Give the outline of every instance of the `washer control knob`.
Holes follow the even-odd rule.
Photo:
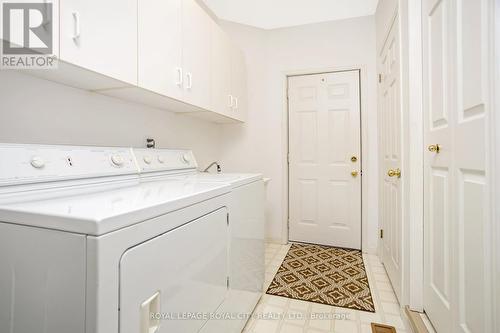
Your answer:
[[[111,161],[114,166],[119,167],[123,166],[124,162],[124,160],[122,156],[117,154],[111,156]]]
[[[44,167],[45,166],[45,162],[44,161],[41,157],[36,156],[32,158],[30,164],[35,168],[40,169]]]
[[[182,156],[182,161],[186,164],[188,164],[190,162],[191,158],[189,153],[184,153]]]
[[[166,160],[164,156],[160,155],[158,157],[158,162],[162,164],[164,164]]]
[[[151,156],[147,155],[146,154],[143,158],[143,159],[146,164],[150,164],[152,163],[152,159]]]

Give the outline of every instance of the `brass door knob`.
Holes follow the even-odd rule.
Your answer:
[[[439,144],[433,144],[428,146],[428,150],[431,152],[439,153],[441,148]]]
[[[355,170],[351,172],[352,177],[357,177],[359,173],[359,172]]]
[[[388,170],[387,175],[390,177],[394,177],[401,178],[401,171],[398,167],[398,169],[392,169]]]

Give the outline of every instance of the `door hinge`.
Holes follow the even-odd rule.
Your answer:
[[[381,83],[382,81],[382,74],[378,74],[378,82]]]
[[[229,288],[229,284],[230,286],[229,279],[229,275],[226,279],[226,284],[228,290]]]
[[[290,153],[287,153],[287,163],[290,164]]]
[[[383,229],[380,229],[380,237],[382,240],[383,236]]]
[[[226,216],[227,224],[229,227],[229,214],[228,212]]]

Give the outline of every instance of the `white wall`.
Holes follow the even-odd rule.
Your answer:
[[[373,16],[273,30],[262,30],[223,21],[222,26],[245,52],[249,76],[248,86],[249,92],[249,119],[245,125],[224,125],[223,164],[231,170],[257,171],[272,179],[268,187],[269,204],[268,211],[267,238],[273,240],[282,240],[287,216],[287,198],[286,157],[287,135],[285,93],[286,73],[299,71],[310,72],[339,68],[362,68],[362,120],[364,125],[363,132],[365,144],[363,148],[364,172],[364,209],[363,250],[374,253],[377,246],[378,225],[377,142],[376,95],[376,56],[375,21]]]
[[[221,139],[221,126],[198,119],[143,106],[65,86],[19,73],[0,70],[0,142],[118,146],[144,147],[146,137],[156,138],[157,147],[170,148],[189,148],[194,150],[200,166],[204,166],[219,157],[219,147]]]
[[[374,253],[377,245],[378,214],[377,165],[375,31],[375,22],[373,16],[274,30],[263,30],[227,22],[220,23],[246,54],[248,81],[249,116],[246,124],[234,125],[217,125],[197,119],[162,111],[75,89],[17,73],[0,71],[0,142],[10,142],[131,146],[143,146],[146,137],[151,136],[156,139],[159,147],[182,148],[192,148],[202,166],[215,159],[222,160],[224,171],[259,172],[272,179],[268,187],[267,228],[267,238],[276,241],[284,240],[287,214],[287,172],[286,158],[287,132],[285,94],[286,73],[293,71],[315,72],[319,70],[345,68],[362,68],[362,107],[364,144],[363,148],[364,176],[364,211],[363,250]]]

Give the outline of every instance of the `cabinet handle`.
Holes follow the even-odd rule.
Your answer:
[[[233,98],[235,99],[234,108],[237,109],[238,109],[238,97]]]
[[[228,95],[228,107],[232,108],[234,103],[234,100],[232,95]]]
[[[192,88],[192,73],[188,72],[190,73],[187,73],[187,78],[188,80],[187,87],[185,88],[190,89]]]
[[[183,77],[182,68],[178,67],[176,67],[177,77],[175,84],[180,87],[181,85],[182,87],[183,81]]]
[[[72,14],[74,22],[74,33],[72,38],[74,39],[78,39],[80,36],[80,16],[78,12],[73,12]]]

